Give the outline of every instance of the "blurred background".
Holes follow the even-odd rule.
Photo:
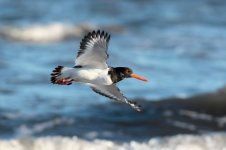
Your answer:
[[[138,0],[126,0],[122,1],[108,0],[85,1],[71,0],[41,0],[37,1],[25,0],[0,0],[0,7],[0,129],[0,150],[3,140],[10,148],[10,140],[41,138],[48,136],[53,138],[42,140],[52,142],[55,137],[61,136],[69,140],[75,137],[82,142],[92,143],[96,139],[125,143],[133,141],[139,146],[140,142],[146,142],[147,150],[153,143],[161,148],[161,142],[167,135],[168,139],[164,141],[169,144],[174,140],[182,142],[185,137],[189,139],[200,138],[201,144],[205,145],[205,137],[217,142],[218,146],[211,149],[225,148],[226,114],[226,87],[226,35],[226,1],[222,0]],[[94,93],[87,87],[80,84],[74,84],[70,86],[58,86],[50,83],[50,73],[57,65],[73,66],[75,57],[78,50],[80,41],[86,33],[95,29],[105,30],[111,34],[111,39],[109,45],[109,51],[110,57],[108,62],[110,66],[127,66],[131,68],[138,74],[150,80],[147,84],[132,79],[128,79],[118,84],[122,92],[130,99],[139,102],[143,107],[144,111],[139,114],[126,105],[116,103]],[[130,144],[127,148],[132,149],[134,144]],[[111,147],[118,147],[114,143]],[[100,141],[104,146],[105,141]]]

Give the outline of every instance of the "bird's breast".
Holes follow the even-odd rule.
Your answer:
[[[105,70],[101,69],[79,69],[77,72],[77,78],[82,82],[87,83],[98,84],[111,85],[113,83],[110,76],[108,74],[108,69],[103,69]]]

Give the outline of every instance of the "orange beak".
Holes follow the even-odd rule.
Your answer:
[[[133,73],[130,75],[130,76],[139,80],[141,80],[147,82],[149,81]]]

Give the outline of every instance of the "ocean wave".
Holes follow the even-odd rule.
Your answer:
[[[62,125],[69,125],[73,123],[75,121],[72,119],[61,118],[58,118],[44,122],[35,124],[31,127],[25,126],[27,125],[22,125],[20,126],[16,129],[17,137],[21,137],[33,135],[33,134],[42,132],[48,129],[52,129],[51,128],[64,124]]]
[[[64,40],[64,39],[72,37],[76,37],[81,36],[82,33],[83,35],[83,32],[89,29],[94,28],[93,26],[85,25],[75,26],[67,24],[57,23],[52,23],[44,25],[36,24],[26,27],[17,27],[13,26],[9,27],[4,27],[0,28],[0,33],[1,37],[12,40],[19,41],[39,42],[51,42]]]
[[[31,42],[45,43],[52,42],[62,41],[67,39],[76,38],[80,37],[87,32],[94,29],[105,29],[109,31],[121,31],[122,29],[119,25],[114,25],[99,27],[97,25],[87,24],[76,25],[70,24],[60,23],[59,21],[59,23],[39,24],[34,24],[26,27],[10,26],[4,27],[0,27],[0,37],[6,39],[14,41]]]
[[[152,138],[145,142],[132,141],[119,143],[120,142],[115,142],[108,140],[101,140],[97,139],[90,141],[86,140],[76,137],[68,138],[70,137],[62,137],[56,136],[50,137],[30,138],[20,139],[4,140],[0,140],[0,149],[9,150],[31,150],[29,149],[38,150],[56,150],[54,149],[63,150],[91,150],[95,149],[102,150],[108,149],[113,150],[151,150],[149,149],[156,150],[214,150],[226,150],[226,133],[210,133],[212,134],[196,135],[180,135],[158,138]]]
[[[225,88],[216,92],[192,97],[186,99],[172,98],[159,101],[154,101],[142,99],[133,99],[143,106],[143,112],[138,113],[130,109],[129,110],[127,105],[123,105],[116,103],[101,103],[86,105],[83,106],[81,110],[75,110],[77,103],[73,103],[74,106],[65,106],[61,104],[61,98],[49,102],[49,106],[46,107],[46,98],[42,96],[35,96],[35,101],[29,106],[34,106],[38,104],[41,111],[45,108],[53,108],[54,110],[60,108],[67,111],[54,111],[54,113],[47,111],[41,113],[33,112],[28,115],[27,113],[20,113],[6,109],[1,111],[0,116],[0,133],[1,131],[0,138],[11,137],[9,138],[32,136],[42,136],[55,135],[71,137],[76,135],[80,138],[88,139],[92,140],[97,138],[118,141],[142,140],[146,140],[158,136],[165,136],[181,134],[198,134],[221,131],[226,131],[226,120],[225,101],[225,95],[226,91]],[[92,124],[90,127],[90,120]]]

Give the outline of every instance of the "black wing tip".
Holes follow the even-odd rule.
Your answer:
[[[99,37],[102,38],[106,39],[106,41],[109,41],[110,37],[110,34],[107,32],[103,30],[99,30],[101,29],[97,30],[94,30],[90,32],[87,32],[89,33],[85,35],[82,41],[90,40],[90,39]]]
[[[110,39],[110,34],[107,32],[103,30],[97,29],[99,30],[94,30],[88,33],[84,38],[84,39],[89,38],[97,38],[98,37],[106,39]]]
[[[136,101],[132,101],[128,100],[128,104],[134,109],[138,112],[142,112],[143,111],[141,105],[139,105]]]

